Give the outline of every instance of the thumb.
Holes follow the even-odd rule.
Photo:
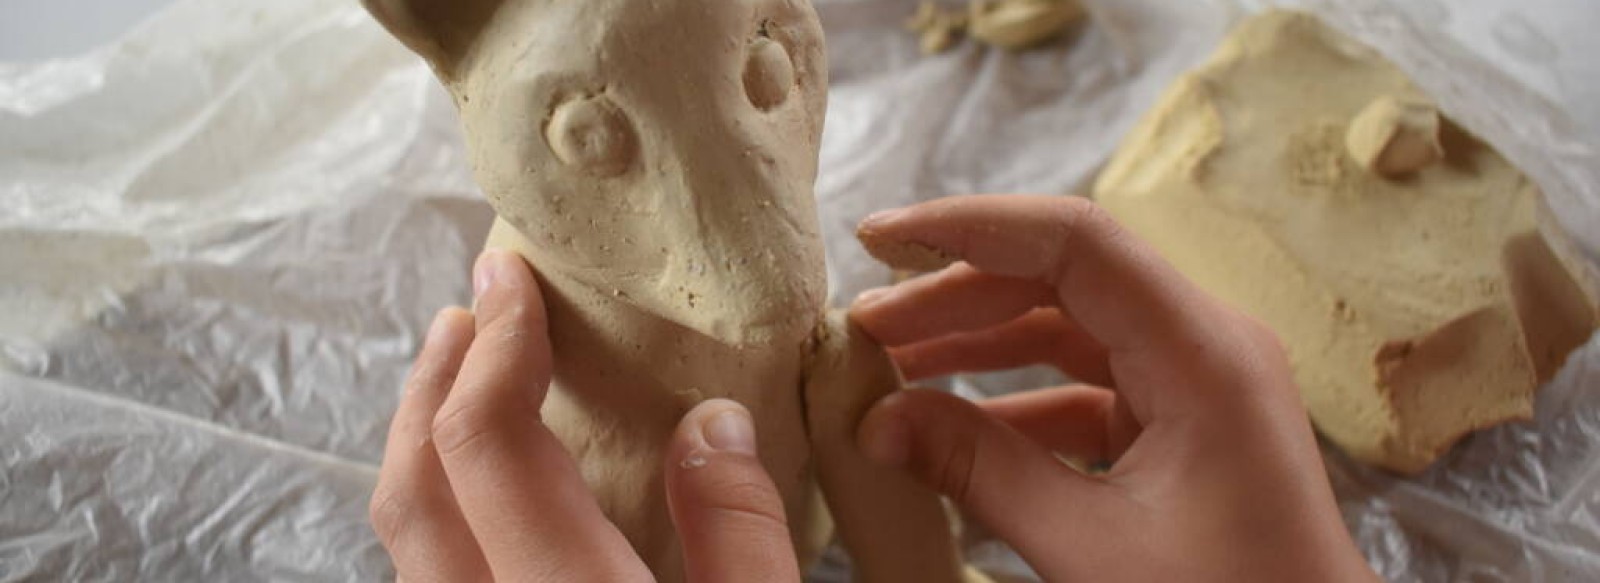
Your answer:
[[[748,411],[736,402],[714,398],[695,407],[681,420],[668,449],[665,471],[670,513],[682,543],[687,581],[710,583],[740,581],[800,581],[800,574],[785,515],[783,501],[757,454],[755,431]]]
[[[1116,516],[1124,499],[1108,495],[1109,485],[1074,471],[1050,452],[963,398],[933,390],[904,390],[885,398],[870,410],[858,430],[858,442],[865,455],[879,463],[900,468],[960,506],[962,510],[1008,543],[1039,572],[1058,572],[1064,549],[1087,549],[1097,546],[1092,539],[1101,535],[1093,525],[1108,524],[1098,517]]]

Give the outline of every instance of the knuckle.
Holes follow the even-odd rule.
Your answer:
[[[1251,340],[1253,346],[1266,353],[1273,356],[1280,356],[1286,353],[1285,346],[1280,336],[1269,326],[1253,316],[1245,315],[1246,328],[1249,332]]]
[[[716,507],[719,511],[737,514],[748,518],[756,523],[768,525],[776,529],[787,529],[787,521],[782,509],[782,504],[776,493],[766,486],[746,481],[737,483],[719,495],[720,500]]]
[[[381,483],[374,493],[368,507],[369,518],[374,531],[382,543],[392,551],[402,538],[408,523],[418,505],[409,490]]]
[[[543,329],[545,324],[545,315],[542,307],[534,296],[524,294],[508,304],[494,311],[485,323],[485,328],[498,336],[515,339],[527,337],[530,331]]]
[[[958,504],[966,504],[970,493],[974,467],[976,466],[977,436],[972,438],[955,441],[949,444],[932,469],[930,477],[936,488]]]
[[[544,371],[535,376],[546,375],[551,366],[551,354],[548,336],[541,321],[532,320],[526,315],[501,315],[487,322],[479,335],[475,349],[485,353],[498,369],[530,369],[537,372]],[[516,311],[525,311],[524,307]],[[548,378],[538,382],[547,382]]]
[[[430,427],[436,450],[443,459],[458,458],[487,442],[486,438],[496,431],[500,424],[500,418],[505,414],[491,407],[480,404],[473,403],[451,408],[442,409],[434,418]]]
[[[1059,198],[1058,204],[1052,206],[1056,214],[1052,222],[1060,231],[1054,238],[1062,243],[1057,249],[1051,250],[1054,255],[1052,280],[1059,281],[1065,277],[1069,268],[1068,261],[1072,254],[1067,250],[1073,246],[1085,244],[1104,244],[1113,242],[1121,236],[1121,227],[1105,209],[1088,198],[1073,196]]]
[[[1227,316],[1225,323],[1237,334],[1236,339],[1241,348],[1255,354],[1268,357],[1276,357],[1286,354],[1284,346],[1278,334],[1268,325],[1257,317],[1232,307],[1225,307],[1224,312]]]
[[[412,373],[404,385],[404,389],[407,394],[425,392],[436,392],[452,383],[454,379],[452,374],[444,369],[441,364],[433,362],[427,362],[419,360],[416,364]]]
[[[1059,211],[1060,215],[1058,219],[1071,233],[1080,233],[1087,229],[1102,229],[1108,227],[1116,227],[1117,223],[1105,209],[1089,198],[1076,196],[1060,197]]]
[[[750,462],[755,467],[749,467],[744,464],[729,464],[726,470],[698,485],[703,493],[701,500],[705,511],[726,515],[761,528],[787,530],[787,520],[784,512],[782,499],[770,481],[755,462]]]

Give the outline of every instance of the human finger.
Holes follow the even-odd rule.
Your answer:
[[[941,199],[868,217],[857,230],[867,249],[890,249],[882,255],[896,257],[895,249],[910,245],[962,260],[980,270],[997,275],[1033,279],[1055,286],[1062,309],[1090,335],[1107,348],[1109,363],[1119,389],[1140,421],[1147,422],[1159,414],[1186,415],[1228,406],[1239,393],[1241,366],[1230,365],[1229,357],[1249,348],[1240,331],[1240,317],[1190,283],[1146,245],[1124,230],[1093,202],[1077,197],[1010,196],[964,196]]]
[[[882,400],[869,411],[858,432],[858,442],[864,453],[879,463],[904,469],[926,485],[942,494],[1011,545],[1037,569],[1055,565],[1063,559],[1060,549],[1092,548],[1100,528],[1118,515],[1134,511],[1114,485],[1081,474],[1065,465],[1043,446],[1033,442],[964,399],[936,390],[904,390]]]
[[[982,272],[965,263],[956,263],[938,272],[911,279],[891,287],[870,290],[858,297],[851,307],[851,318],[876,341],[890,347],[900,346],[955,333],[982,329],[1010,321],[1040,306],[1055,306],[1059,300],[1053,287],[1034,280],[994,275]]]
[[[490,571],[457,505],[431,439],[430,425],[436,412],[445,399],[474,335],[472,315],[461,308],[446,308],[435,317],[406,385],[399,407],[391,423],[384,456],[369,512],[375,531],[394,562],[398,578],[415,583],[486,580]]]
[[[1084,198],[1013,195],[952,196],[869,216],[860,226],[857,233],[869,251],[907,245],[924,246],[967,262],[982,272],[1037,281],[1055,286],[1063,307],[1083,325],[1087,331],[1113,351],[1187,348],[1188,337],[1175,337],[1174,332],[1193,332],[1205,319],[1196,301],[1197,290],[1146,246],[1127,233],[1097,206]]]
[[[649,575],[619,531],[606,519],[560,441],[543,424],[539,414],[553,370],[543,302],[529,266],[519,257],[507,251],[486,251],[475,265],[476,334],[452,390],[433,421],[433,433],[450,485],[495,577],[504,580],[648,580]]]
[[[682,543],[687,580],[705,583],[748,581],[800,581],[800,574],[780,494],[757,456],[756,434],[748,412],[734,401],[715,399],[699,404],[682,419],[668,448],[665,471],[670,513]]]
[[[1077,384],[1017,393],[983,400],[977,403],[980,409],[1034,441],[1060,454],[1094,464],[1114,462],[1132,444],[1140,429],[1137,423],[1120,403],[1115,392],[1107,388],[1083,384]]]
[[[906,378],[913,381],[959,373],[971,373],[1004,370],[1039,364],[1047,364],[1080,381],[1106,386],[1114,385],[1108,363],[1106,349],[1056,308],[1040,308],[1013,320],[985,329],[948,335],[890,349],[890,353]]]

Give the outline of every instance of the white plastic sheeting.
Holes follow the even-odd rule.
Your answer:
[[[348,0],[182,0],[114,45],[74,59],[0,66],[0,517],[0,581],[367,580],[389,577],[392,569],[366,524],[365,506],[403,374],[434,309],[468,299],[467,270],[492,216],[473,187],[450,105],[427,71]],[[1269,2],[1090,1],[1096,22],[1049,49],[1017,57],[968,45],[929,59],[898,26],[915,4],[908,0],[817,0],[829,37],[833,87],[818,191],[836,299],[888,280],[849,239],[853,224],[868,211],[947,194],[986,191],[1070,192],[1083,189],[1118,141],[1172,78],[1207,55],[1233,21]],[[1600,341],[1591,341],[1540,396],[1536,421],[1480,432],[1422,476],[1407,480],[1358,467],[1329,451],[1329,468],[1351,529],[1379,572],[1395,580],[1600,580]],[[1298,1],[1392,56],[1455,117],[1521,165],[1546,189],[1551,207],[1591,258],[1600,256],[1600,55],[1600,12],[1588,0],[1458,1]],[[1015,559],[980,543],[974,556],[1000,570],[1022,568]],[[989,378],[987,391],[1018,388]]]

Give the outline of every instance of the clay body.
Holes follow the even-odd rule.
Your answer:
[[[839,319],[824,320],[825,270],[812,193],[826,100],[827,76],[821,28],[809,3],[802,0],[739,1],[365,0],[375,17],[429,62],[457,101],[478,181],[499,216],[487,244],[520,252],[535,268],[546,300],[556,367],[542,418],[572,454],[603,509],[662,581],[681,579],[681,551],[667,512],[661,474],[663,447],[682,414],[701,400],[723,396],[743,403],[754,416],[764,464],[780,490],[802,565],[809,564],[832,534],[827,507],[852,510],[840,533],[864,580],[958,581],[961,565],[938,497],[891,471],[876,468],[855,453],[852,436],[866,406],[901,384],[886,355]]]
[[[1129,136],[1094,188],[1097,201],[1207,290],[1267,323],[1284,339],[1312,419],[1321,433],[1358,460],[1406,473],[1420,472],[1470,430],[1530,416],[1534,390],[1595,327],[1594,303],[1585,297],[1537,231],[1538,188],[1499,154],[1444,118],[1403,73],[1374,52],[1304,14],[1271,12],[1244,22],[1205,65],[1180,79]]]

